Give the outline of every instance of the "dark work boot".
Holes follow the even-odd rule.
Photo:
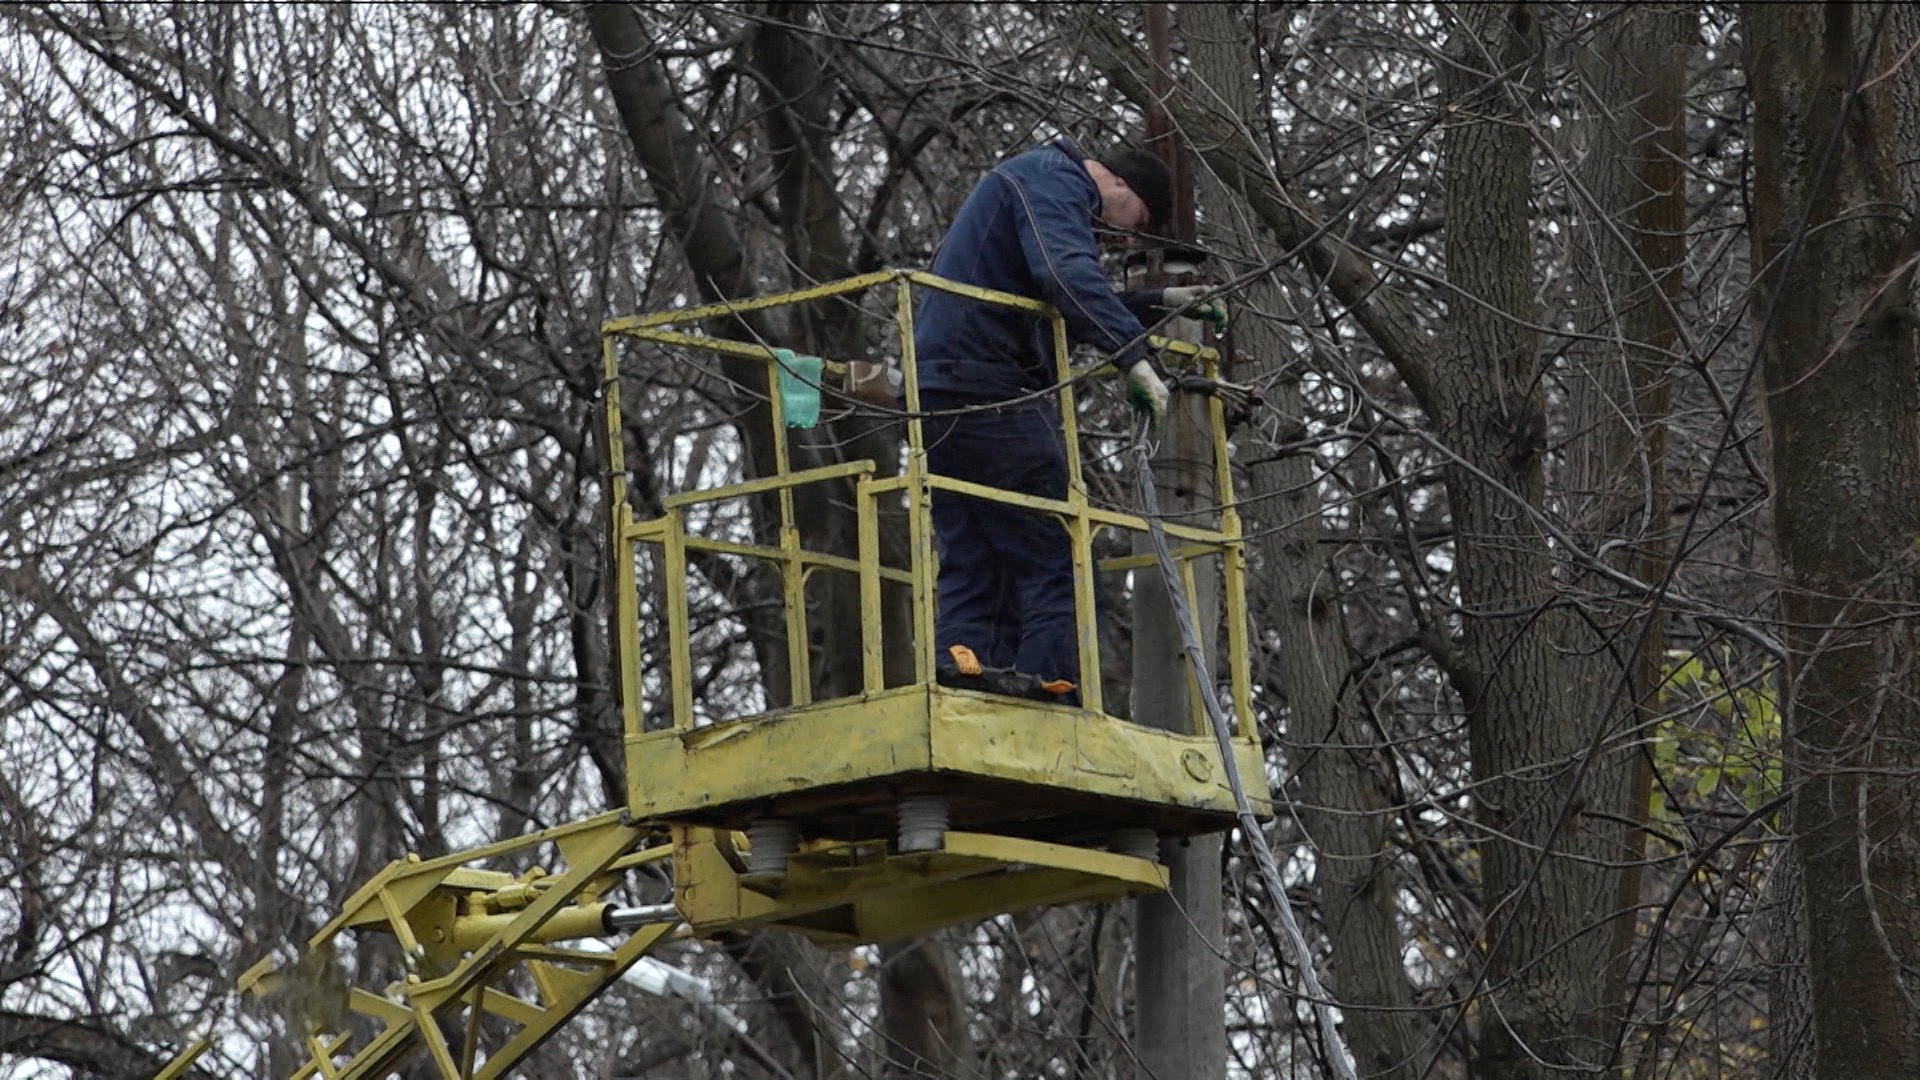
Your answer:
[[[949,647],[948,655],[936,662],[936,681],[943,686],[1048,703],[1062,703],[1064,695],[1072,694],[1077,688],[1072,682],[1065,680],[1046,680],[1035,674],[983,666],[971,649],[961,645]]]

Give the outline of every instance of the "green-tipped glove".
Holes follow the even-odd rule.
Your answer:
[[[1169,397],[1169,390],[1149,360],[1142,360],[1135,363],[1127,372],[1126,381],[1129,400],[1136,410],[1149,412],[1157,423],[1165,418]]]
[[[1217,329],[1224,329],[1228,321],[1228,313],[1224,303],[1216,299],[1203,299],[1214,287],[1204,285],[1171,286],[1163,290],[1161,304],[1167,310],[1177,312],[1186,317],[1205,320],[1214,323]]]

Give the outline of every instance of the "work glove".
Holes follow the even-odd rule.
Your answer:
[[[1142,360],[1135,363],[1127,372],[1126,381],[1129,400],[1136,409],[1149,412],[1157,423],[1165,418],[1169,397],[1169,390],[1149,360]]]
[[[887,364],[862,361],[849,361],[845,378],[845,388],[848,395],[863,403],[881,407],[898,407],[904,379],[899,369]]]
[[[1213,286],[1199,285],[1165,287],[1162,293],[1161,305],[1168,310],[1182,314],[1188,317],[1209,320],[1223,327],[1227,320],[1227,310],[1221,301],[1203,298]]]

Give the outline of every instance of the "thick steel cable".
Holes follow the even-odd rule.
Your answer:
[[[1333,1018],[1333,1005],[1316,974],[1309,943],[1292,912],[1274,854],[1253,811],[1240,776],[1231,741],[1231,727],[1207,668],[1201,643],[1184,588],[1161,523],[1148,436],[1152,419],[1143,414],[1134,431],[1136,495],[1183,641],[1185,653],[1213,732],[1234,799],[1239,827],[1253,858],[1265,889],[1277,909],[1304,991],[1316,1018],[1327,1057],[1340,1080],[1357,1080],[1347,1048]],[[1278,795],[1298,824],[1297,815],[1282,789]]]

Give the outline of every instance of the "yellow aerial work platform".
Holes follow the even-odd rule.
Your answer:
[[[756,926],[788,926],[829,944],[875,940],[1041,904],[1119,897],[1166,887],[1153,839],[1230,829],[1236,809],[1220,753],[1193,687],[1189,715],[1153,728],[1103,712],[1094,590],[1096,572],[1156,571],[1149,558],[1127,557],[1096,565],[1092,543],[1099,530],[1144,533],[1144,518],[1090,503],[1081,469],[1075,390],[1063,321],[1044,303],[905,271],[883,271],[780,296],[616,320],[605,326],[604,358],[612,481],[629,809],[636,821],[666,823],[674,835],[675,902],[697,933]],[[935,561],[929,501],[963,495],[1009,503],[1059,518],[1074,551],[1083,707],[1066,707],[943,687],[934,680]],[[1024,311],[1051,325],[1069,479],[1065,500],[1051,500],[967,484],[928,472],[913,344],[914,290],[936,289]],[[624,340],[763,363],[776,472],[743,483],[665,496],[663,517],[632,521],[620,457],[619,349]],[[792,471],[782,386],[837,373],[845,361],[802,364],[789,352],[697,332],[701,324],[754,311],[848,298],[891,286],[906,410],[904,464],[897,475],[881,476],[870,460]],[[692,710],[687,606],[692,552],[765,560],[782,580],[791,706],[765,714],[698,725]],[[1198,566],[1218,565],[1226,609],[1227,678],[1237,729],[1230,743],[1257,810],[1268,811],[1262,756],[1249,711],[1243,565],[1220,403],[1209,405],[1218,509],[1207,520],[1165,524],[1191,591]],[[858,575],[862,688],[857,696],[812,701],[806,581],[821,571]],[[851,491],[859,545],[850,556],[805,548],[794,512],[796,492],[816,483]],[[755,497],[778,507],[777,546],[695,536],[687,525],[694,509]],[[634,577],[639,544],[656,546],[667,626],[665,657],[641,657]],[[902,685],[887,684],[883,591],[889,583],[907,590],[913,678]],[[670,729],[641,730],[642,670],[664,663],[672,691]],[[881,522],[903,517],[910,557],[894,566],[882,559]],[[1213,351],[1178,342],[1158,343],[1213,376]]]
[[[683,924],[696,936],[756,928],[788,928],[829,946],[890,939],[1035,906],[1122,898],[1167,888],[1156,841],[1232,828],[1237,810],[1220,749],[1192,684],[1187,715],[1134,724],[1103,711],[1094,596],[1096,573],[1159,572],[1153,555],[1094,560],[1095,534],[1145,532],[1144,518],[1091,503],[1083,480],[1065,325],[1047,305],[910,271],[883,271],[788,294],[609,321],[602,334],[615,618],[628,806],[603,815],[473,851],[396,861],[357,891],[296,960],[263,961],[240,978],[243,991],[287,1001],[306,1056],[294,1079],[381,1077],[422,1049],[447,1079],[500,1077]],[[1060,519],[1074,552],[1083,706],[1069,707],[948,688],[935,682],[932,499],[965,495],[1017,505]],[[931,288],[1025,311],[1051,325],[1069,478],[1064,501],[1014,494],[933,475],[927,470],[913,342],[913,292]],[[622,453],[620,346],[632,342],[759,363],[765,372],[774,473],[739,483],[665,495],[661,518],[634,519]],[[886,476],[870,460],[793,470],[781,384],[845,376],[846,364],[705,333],[702,325],[755,311],[853,298],[891,286],[906,407],[904,466]],[[754,716],[696,718],[692,689],[691,564],[710,555],[770,563],[782,583],[789,705]],[[1263,760],[1249,708],[1244,568],[1220,402],[1209,402],[1217,511],[1164,525],[1190,599],[1201,573],[1220,575],[1233,732],[1228,742],[1256,814],[1271,813]],[[818,573],[854,574],[860,599],[858,627],[831,627],[860,641],[860,692],[814,700],[807,584]],[[810,484],[850,492],[858,540],[852,553],[810,549],[794,506]],[[335,941],[346,932],[391,934],[405,974],[380,988],[343,986]],[[753,498],[768,544],[701,535],[689,525],[716,506]],[[670,867],[672,902],[623,906],[612,901],[634,869]],[[644,555],[665,621],[664,655],[644,656],[639,586]],[[646,731],[642,691],[649,671],[668,689],[670,726]],[[1213,350],[1154,340],[1208,377],[1216,374]],[[903,558],[882,557],[883,522],[906,531]],[[159,1075],[184,1076],[209,1043],[201,1038]],[[889,682],[885,656],[911,651],[910,673]],[[882,608],[890,588],[896,602],[891,641]]]

